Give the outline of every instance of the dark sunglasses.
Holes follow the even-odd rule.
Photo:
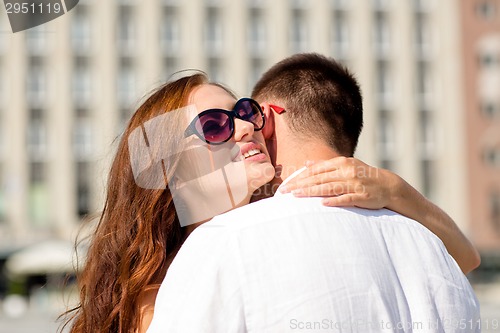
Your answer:
[[[185,130],[185,138],[195,134],[202,140],[209,144],[216,145],[226,142],[234,135],[235,126],[234,121],[235,117],[244,121],[248,121],[254,125],[254,130],[259,131],[264,127],[265,121],[264,115],[260,106],[255,100],[248,98],[242,98],[236,102],[235,107],[231,111],[220,109],[211,109],[203,111],[197,115]]]

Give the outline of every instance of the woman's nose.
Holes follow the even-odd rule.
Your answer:
[[[237,142],[246,140],[250,140],[253,136],[254,130],[254,125],[250,122],[235,118],[235,125],[234,140]]]

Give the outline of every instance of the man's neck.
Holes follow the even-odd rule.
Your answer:
[[[303,168],[306,161],[318,161],[327,160],[339,156],[337,152],[330,147],[323,143],[309,142],[307,144],[297,145],[290,142],[290,145],[279,148],[281,148],[276,156],[276,165],[277,173],[275,178],[271,182],[272,189],[275,191],[281,183],[295,172]]]

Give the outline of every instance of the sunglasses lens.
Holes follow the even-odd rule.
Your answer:
[[[230,138],[232,134],[232,126],[230,118],[227,114],[220,112],[211,112],[201,116],[198,120],[195,125],[197,132],[203,136],[207,142],[212,143],[218,143],[223,142]]]
[[[248,121],[254,124],[255,128],[260,129],[263,124],[263,120],[260,109],[260,106],[256,104],[249,100],[240,100],[235,107],[235,111],[239,118],[243,120]]]

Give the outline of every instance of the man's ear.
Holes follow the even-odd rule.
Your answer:
[[[269,104],[270,103],[265,102],[260,104],[263,111],[265,118],[265,125],[262,131],[265,140],[266,140],[270,139],[274,134],[275,129],[274,114]]]

